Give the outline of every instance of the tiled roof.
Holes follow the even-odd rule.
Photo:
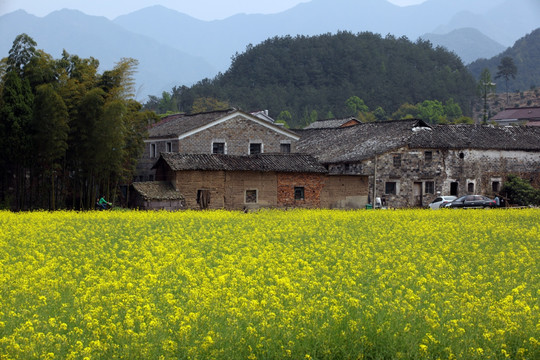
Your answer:
[[[504,126],[482,125],[462,125],[442,125],[434,126],[432,133],[418,133],[413,136],[408,143],[409,147],[451,149],[470,149],[493,150],[511,150],[534,151],[540,151],[540,128],[532,126]]]
[[[164,118],[159,122],[155,124],[147,131],[150,138],[177,137],[180,135],[211,123],[237,110],[234,109],[228,109],[228,110],[200,113],[191,115],[183,114],[176,114]]]
[[[347,117],[349,118],[334,119],[318,120],[310,124],[306,127],[303,129],[320,129],[333,128],[337,128],[341,127],[349,122],[353,122],[352,123],[356,122],[358,124],[360,123],[356,118],[352,117]]]
[[[490,119],[496,121],[507,120],[540,120],[540,107],[526,107],[524,108],[508,108],[500,112]]]
[[[372,157],[376,154],[382,154],[405,145],[413,134],[422,131],[429,132],[432,128],[421,120],[413,119],[409,120],[363,123],[353,126],[341,128],[301,130],[296,132],[302,137],[296,144],[297,152],[312,154],[322,163],[345,162],[361,161]]]
[[[149,182],[134,182],[132,185],[135,190],[146,200],[182,200],[183,196],[177,191],[170,182],[151,181]]]
[[[309,155],[299,154],[263,154],[242,156],[211,154],[190,154],[168,153],[162,153],[160,158],[154,167],[157,167],[160,162],[164,161],[173,171],[188,170],[217,171],[252,171],[275,172],[296,172],[323,173],[327,172],[326,168],[319,163],[315,158]]]
[[[339,162],[353,162],[366,160],[376,155],[383,154],[405,146],[412,148],[455,149],[510,150],[540,151],[540,127],[530,126],[457,125],[441,125],[429,126],[420,120],[401,120],[384,122],[366,123],[344,128],[296,131],[301,137],[295,148],[300,152],[311,154],[324,164]]]

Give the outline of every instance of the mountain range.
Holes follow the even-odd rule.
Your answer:
[[[244,51],[246,47],[276,36],[315,35],[340,31],[361,32],[368,31],[384,35],[405,36],[412,40],[421,37],[455,52],[467,64],[479,58],[490,58],[498,55],[517,40],[540,26],[540,0],[429,0],[419,5],[400,7],[383,0],[312,0],[280,13],[267,15],[252,15],[240,14],[221,20],[203,21],[158,5],[142,9],[111,20],[104,17],[86,15],[78,11],[63,9],[40,18],[20,10],[0,17],[0,57],[6,57],[17,34],[27,33],[38,43],[38,47],[59,59],[63,50],[84,57],[96,57],[101,63],[101,71],[111,69],[122,57],[131,57],[140,60],[136,80],[138,86],[137,99],[143,99],[148,95],[156,95],[169,90],[174,86],[189,85],[227,70],[234,55]]]

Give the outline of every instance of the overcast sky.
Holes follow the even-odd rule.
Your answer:
[[[89,15],[96,15],[105,16],[111,19],[151,5],[160,4],[166,7],[189,15],[202,20],[222,19],[238,13],[244,13],[251,14],[256,13],[267,14],[281,12],[303,2],[307,2],[311,0],[236,0],[232,1],[222,0],[0,0],[0,15],[22,9],[31,14],[42,17],[53,11],[65,8],[77,9]],[[387,0],[397,5],[403,6],[421,3],[427,0]]]

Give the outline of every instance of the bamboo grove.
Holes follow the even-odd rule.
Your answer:
[[[8,56],[1,61],[0,104],[0,144],[4,152],[0,160],[0,207],[18,210],[38,208],[51,209],[65,208],[82,209],[92,207],[99,192],[113,200],[117,198],[118,185],[129,183],[138,157],[143,149],[143,138],[146,127],[154,113],[141,111],[141,104],[134,100],[134,85],[133,76],[138,62],[130,58],[123,58],[111,69],[98,73],[99,61],[93,57],[85,58],[70,54],[64,50],[60,59],[55,59],[50,55],[36,48],[36,42],[26,34],[16,36]]]

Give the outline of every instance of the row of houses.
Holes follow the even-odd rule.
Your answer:
[[[267,207],[292,208],[296,207],[319,208],[365,208],[373,199],[380,198],[390,207],[424,207],[438,195],[462,195],[476,193],[494,196],[500,191],[508,174],[516,174],[540,186],[540,127],[531,126],[455,125],[429,125],[417,119],[368,123],[361,123],[353,118],[318,121],[301,130],[290,130],[273,122],[266,112],[248,113],[234,109],[191,115],[180,114],[167,117],[150,128],[144,154],[138,165],[136,182],[132,185],[131,206],[146,209],[195,209],[199,208],[245,210]]]

